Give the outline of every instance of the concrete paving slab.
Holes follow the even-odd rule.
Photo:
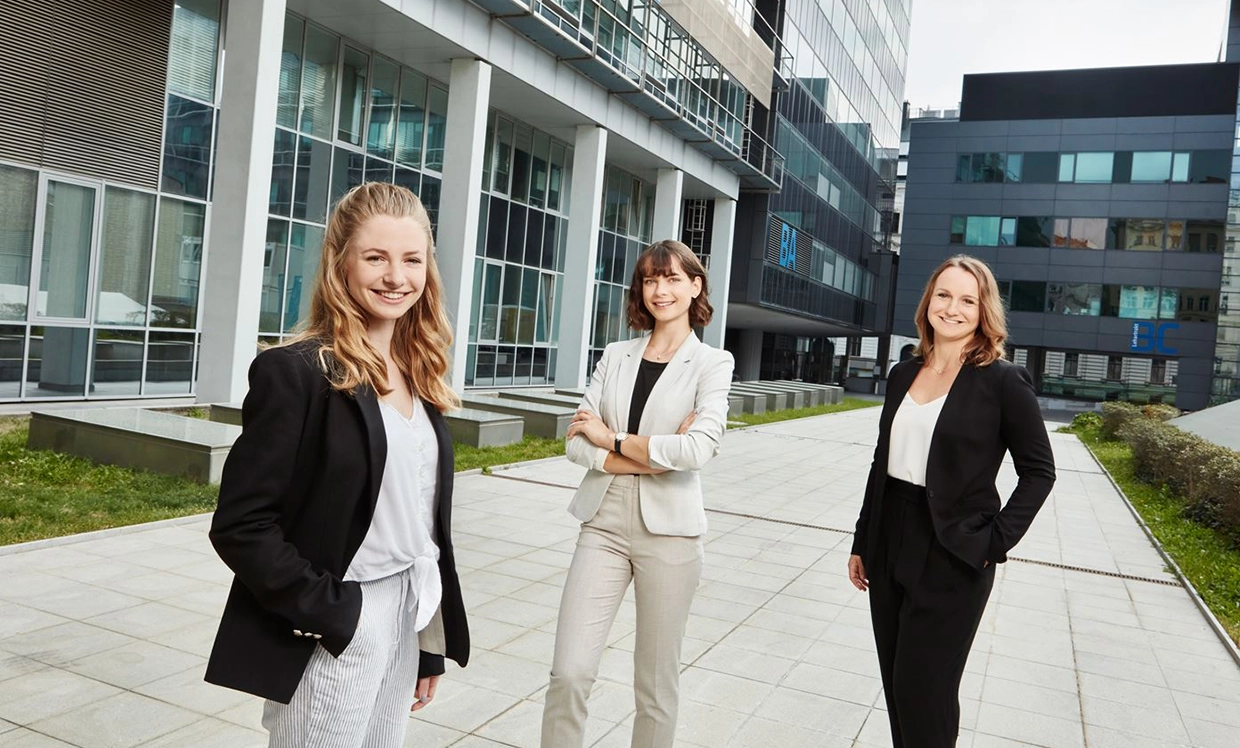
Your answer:
[[[877,432],[877,408],[732,431],[703,475],[710,523],[703,580],[691,612],[683,653],[682,702],[677,746],[883,747],[890,745],[865,596],[850,587],[843,572]],[[1125,746],[1234,746],[1240,716],[1240,669],[1143,533],[1106,476],[1075,437],[1053,434],[1060,481],[1027,537],[1001,568],[962,683],[962,746]],[[7,746],[265,746],[259,699],[204,684],[200,679],[230,578],[206,541],[207,517],[201,517],[1,549],[0,744]],[[565,508],[584,470],[558,458],[457,478],[454,534],[475,649],[469,669],[450,666],[435,704],[412,719],[407,746],[535,746],[553,643],[559,594],[578,530]],[[633,715],[631,688],[634,610],[631,590],[610,633],[591,703],[588,744],[600,748],[628,745]],[[1017,478],[1009,462],[1000,472],[1000,491],[1011,490]]]

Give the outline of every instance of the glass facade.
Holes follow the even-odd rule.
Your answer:
[[[1232,152],[1223,150],[1197,150],[1191,151],[1040,152],[1004,152],[962,153],[957,156],[956,181],[964,183],[1129,183],[1133,184],[1188,183],[1227,183]]]
[[[1140,320],[1174,320],[1182,322],[1216,322],[1220,314],[1220,293],[1218,289],[1137,285],[1082,283],[1067,281],[1026,281],[998,280],[1000,295],[1010,311],[1080,316],[1113,317]]]
[[[605,173],[602,224],[599,230],[595,273],[593,314],[590,341],[588,371],[592,371],[608,343],[640,336],[643,332],[629,328],[627,313],[628,292],[639,255],[651,242],[654,205],[654,186],[614,167],[608,167]]]
[[[1227,218],[1220,286],[1220,308],[1216,338],[1211,397],[1214,404],[1240,399],[1240,105],[1238,105],[1236,137],[1233,144],[1229,185]]]
[[[1037,379],[1040,383],[1039,394],[1091,400],[1119,400],[1136,403],[1174,403],[1179,363],[1174,359],[1128,355],[1123,356],[1046,348],[1042,353],[1042,365],[1040,375]],[[1013,360],[1020,365],[1025,365],[1030,358],[1026,349],[1016,348],[1012,350]]]
[[[488,118],[478,243],[474,270],[471,319],[465,378],[466,386],[543,385],[553,383],[568,222],[571,146],[510,116],[492,111]]]
[[[1027,216],[1011,217],[989,216],[953,216],[950,220],[948,240],[950,244],[978,246],[1053,247],[1076,249],[1113,249],[1133,251],[1179,251],[1216,254],[1223,250],[1227,224],[1222,220],[1199,220],[1148,218],[1098,218]]]

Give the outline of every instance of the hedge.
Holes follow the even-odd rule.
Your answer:
[[[1131,447],[1135,472],[1138,478],[1156,486],[1165,487],[1184,502],[1184,515],[1201,524],[1218,530],[1240,545],[1240,452],[1219,446],[1165,422],[1179,413],[1175,408],[1164,405],[1135,406],[1127,403],[1109,402],[1102,406],[1102,433],[1105,438],[1122,440]]]

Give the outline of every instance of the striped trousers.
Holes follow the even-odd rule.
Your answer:
[[[411,580],[413,568],[382,579],[360,583],[363,599],[359,626],[354,638],[338,658],[317,645],[290,704],[265,701],[262,724],[270,733],[269,748],[399,748],[403,743],[417,678],[419,662],[418,636],[414,626],[417,607]]]

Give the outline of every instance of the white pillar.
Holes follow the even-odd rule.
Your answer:
[[[714,213],[712,226],[708,280],[710,291],[710,300],[714,311],[711,322],[706,327],[703,334],[703,341],[718,348],[723,348],[725,332],[734,239],[737,201],[729,198],[721,197],[714,200]]]
[[[229,3],[213,200],[209,224],[205,274],[201,291],[204,300],[196,401],[203,403],[240,401],[247,391],[247,366],[256,354],[259,321],[278,88],[286,5],[285,0],[257,0]]]
[[[673,168],[660,168],[657,175],[654,211],[652,226],[652,241],[668,239],[681,240],[680,231],[682,211],[683,171]]]
[[[594,279],[603,193],[608,130],[594,125],[578,125],[572,164],[571,197],[561,307],[555,384],[559,387],[583,387],[588,379],[587,365],[591,324],[593,317]]]
[[[444,301],[453,324],[453,342],[451,354],[451,386],[459,393],[465,386],[469,328],[473,303],[472,284],[477,244],[486,128],[491,80],[491,65],[475,59],[459,58],[451,62],[444,161],[452,167],[444,169],[440,199],[436,259],[444,286]]]

